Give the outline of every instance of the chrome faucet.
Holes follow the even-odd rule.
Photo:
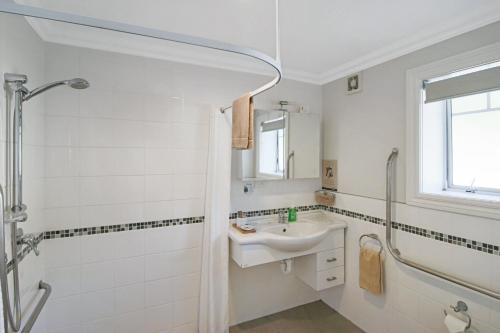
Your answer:
[[[285,211],[281,210],[279,212],[278,218],[279,218],[278,222],[282,224],[288,224],[288,217]]]
[[[31,233],[25,234],[23,234],[23,231],[20,227],[17,232],[17,242],[18,246],[26,245],[28,247],[32,250],[33,250],[36,256],[39,256],[40,252],[38,248],[38,243],[39,243],[36,238],[35,234]]]

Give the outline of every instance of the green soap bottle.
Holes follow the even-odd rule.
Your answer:
[[[288,208],[288,222],[295,222],[297,219],[297,212],[295,207],[291,207],[293,208]]]

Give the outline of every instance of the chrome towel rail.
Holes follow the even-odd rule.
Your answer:
[[[500,300],[500,292],[485,288],[442,272],[433,269],[407,259],[401,256],[401,254],[399,250],[393,247],[392,242],[392,190],[394,178],[393,175],[393,171],[394,161],[398,154],[398,148],[394,148],[388,158],[386,168],[386,243],[389,253],[399,262],[405,265],[424,272],[439,278],[453,283],[466,288],[495,299]]]

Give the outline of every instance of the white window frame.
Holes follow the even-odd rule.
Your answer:
[[[437,193],[427,193],[422,191],[422,130],[423,82],[429,79],[444,76],[451,73],[493,62],[500,60],[500,42],[488,46],[454,56],[412,69],[407,71],[406,92],[406,134],[407,164],[406,187],[406,198],[407,204],[422,207],[447,211],[469,215],[500,219],[500,196],[477,193],[466,193],[462,191],[444,191]]]

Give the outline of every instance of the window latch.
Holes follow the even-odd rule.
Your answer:
[[[475,186],[474,188],[474,184],[476,179],[474,178],[472,181],[470,186],[466,188],[465,192],[470,193],[476,193],[477,190]]]

